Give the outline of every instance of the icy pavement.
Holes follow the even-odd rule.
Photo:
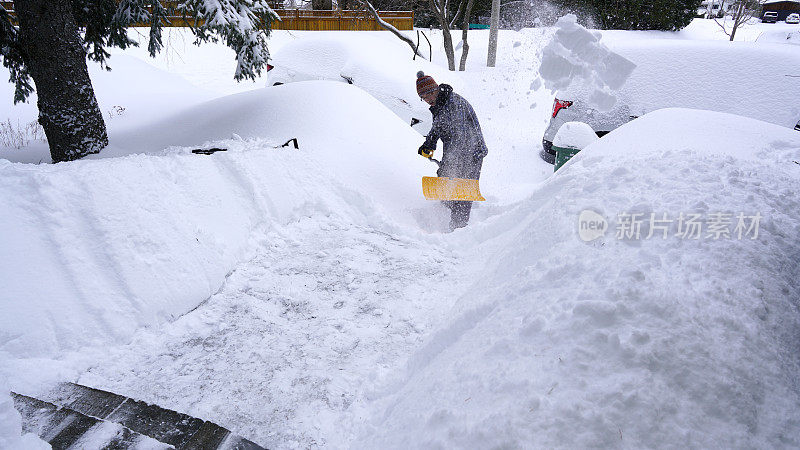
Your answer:
[[[334,218],[316,216],[266,234],[256,257],[230,274],[223,288],[198,308],[160,330],[141,331],[130,345],[114,348],[78,381],[214,421],[269,448],[345,447],[361,417],[365,396],[414,348],[460,294],[454,287],[463,286],[452,269],[459,265],[458,257],[433,245],[390,235]]]

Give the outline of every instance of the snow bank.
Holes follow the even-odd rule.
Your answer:
[[[632,62],[613,52],[600,42],[602,35],[599,31],[590,31],[578,24],[576,16],[572,13],[560,18],[555,25],[556,30],[551,41],[544,47],[540,71],[541,77],[545,80],[545,84],[550,90],[579,89],[587,93],[586,99],[599,110],[607,110],[613,107],[616,102],[614,92],[620,88],[636,66]]]
[[[699,448],[790,447],[800,446],[800,387],[796,378],[800,365],[796,344],[800,336],[798,268],[800,208],[800,165],[800,135],[789,129],[745,118],[711,112],[673,109],[657,111],[621,127],[582,151],[518,209],[474,230],[487,240],[478,250],[485,267],[470,293],[459,300],[448,321],[412,356],[396,384],[376,396],[380,412],[355,447],[364,448],[432,448],[601,447],[650,448],[673,444]],[[650,213],[675,220],[682,214],[698,213],[704,222],[717,212],[762,216],[758,236],[712,238],[705,235],[696,240],[677,237],[677,222],[673,222],[665,239],[659,229],[648,239]],[[604,237],[585,243],[578,235],[578,218],[585,209],[610,222]],[[640,238],[616,238],[625,213],[642,213],[644,220]]]
[[[249,255],[255,231],[321,211],[366,223],[388,220],[394,225],[412,221],[407,210],[424,205],[418,180],[431,169],[415,152],[422,138],[370,96],[353,86],[328,82],[310,82],[249,92],[212,101],[112,142],[112,147],[92,159],[54,165],[27,165],[0,160],[0,201],[5,207],[0,219],[0,273],[4,274],[0,298],[0,352],[13,357],[49,356],[84,345],[99,345],[124,341],[139,327],[161,323],[190,310],[219,289],[228,271]],[[189,154],[190,146],[199,146],[208,140],[208,146],[227,146],[230,151],[209,156]],[[272,147],[291,137],[298,137],[301,149]],[[145,150],[155,153],[107,158]],[[219,141],[238,132],[239,138]],[[184,145],[164,150],[169,144]]]
[[[116,54],[110,61],[111,71],[106,71],[96,64],[90,63],[88,67],[100,109],[104,117],[109,135],[112,140],[117,133],[133,130],[140,133],[142,127],[153,121],[155,115],[163,116],[175,113],[213,98],[213,94],[206,90],[195,87],[180,76],[164,71],[134,57],[123,54]],[[13,84],[0,82],[0,121],[10,120],[12,125],[23,125],[36,121],[38,117],[36,93],[31,95],[27,103],[13,104]],[[40,162],[52,162],[46,140],[32,142],[24,148],[3,148],[0,140],[0,158],[18,162],[36,163]]]

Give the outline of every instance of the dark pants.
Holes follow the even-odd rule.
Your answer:
[[[442,202],[451,210],[450,231],[464,227],[468,224],[472,205],[472,201],[446,201]]]
[[[437,171],[437,176],[442,177],[447,177],[471,179],[479,179],[483,161],[483,157],[470,160],[461,164],[440,165],[440,167]],[[468,223],[472,205],[472,201],[445,201],[443,202],[451,211],[450,230],[465,227]]]

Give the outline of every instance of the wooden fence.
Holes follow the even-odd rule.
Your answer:
[[[342,30],[365,31],[378,31],[383,29],[370,13],[363,11],[339,10],[327,11],[323,10],[275,10],[282,20],[272,22],[272,29],[321,31]],[[382,11],[378,14],[386,22],[400,30],[413,30],[413,11]]]
[[[375,18],[366,11],[346,10],[316,10],[276,9],[275,12],[280,16],[281,20],[272,22],[272,29],[278,30],[343,31],[378,31],[383,29]],[[413,11],[382,11],[378,14],[386,22],[400,30],[413,30]],[[169,27],[183,27],[194,25],[194,20],[191,14],[185,15],[176,8],[177,2],[173,0],[161,2],[170,13],[167,17],[169,22],[162,25]],[[7,10],[13,21],[15,15],[13,2],[1,1],[0,5]],[[135,26],[145,24],[135,24]]]

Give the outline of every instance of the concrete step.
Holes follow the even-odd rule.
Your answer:
[[[14,395],[16,408],[23,414],[23,422],[30,422],[28,432],[33,432],[52,444],[54,449],[69,448],[91,429],[100,423],[108,434],[114,425],[127,433],[134,444],[116,443],[110,447],[100,444],[97,448],[135,448],[143,444],[138,436],[149,437],[168,448],[185,449],[253,450],[264,448],[216,424],[113,393],[72,383],[61,383],[39,399],[18,394]],[[69,431],[61,437],[62,428]],[[55,444],[49,439],[55,439]]]
[[[156,449],[163,448],[174,448],[152,438],[133,431],[119,424],[108,422],[82,414],[76,411],[20,394],[12,393],[16,409],[21,413],[24,433],[35,433],[57,450],[64,449],[87,449],[91,448],[116,449],[134,449],[143,447]]]

